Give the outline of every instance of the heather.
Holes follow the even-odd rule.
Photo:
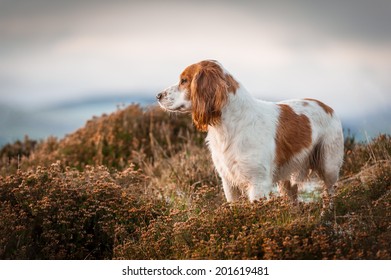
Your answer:
[[[78,130],[62,139],[50,138],[38,141],[27,138],[7,145],[0,150],[0,259],[391,259],[391,136],[380,135],[368,143],[357,143],[352,136],[346,137],[344,163],[336,191],[334,211],[322,216],[318,189],[299,194],[304,201],[295,206],[276,194],[269,200],[250,203],[245,200],[232,204],[226,204],[219,179],[214,169],[204,141],[205,135],[194,129],[188,116],[169,114],[155,107],[143,108],[136,104],[110,114],[93,118]]]

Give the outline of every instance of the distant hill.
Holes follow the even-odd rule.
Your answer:
[[[371,113],[361,117],[362,118],[356,118],[342,119],[346,133],[349,129],[351,135],[355,136],[357,141],[362,141],[367,142],[376,137],[380,134],[391,134],[391,107],[390,110],[383,110]]]
[[[36,139],[45,139],[50,136],[53,136],[61,138],[81,127],[93,116],[100,116],[105,113],[108,114],[113,112],[120,108],[133,103],[137,103],[144,106],[153,104],[155,101],[153,97],[146,95],[129,96],[127,95],[109,95],[103,96],[93,97],[61,103],[37,109],[27,109],[15,108],[8,105],[0,104],[0,147],[8,143],[23,139],[26,134],[31,138]]]
[[[127,105],[136,103],[142,106],[156,105],[155,98],[150,93],[140,94],[113,94],[107,93],[106,95],[102,93],[96,96],[84,98],[77,100],[73,100],[36,109],[28,109],[16,108],[9,105],[0,104],[0,147],[8,143],[23,139],[25,135],[29,135],[32,139],[45,139],[50,136],[61,138],[70,133],[83,126],[85,122],[93,117],[111,113]],[[356,138],[356,141],[366,141],[371,139],[382,133],[391,133],[391,109],[376,112],[357,118],[346,118],[342,120],[346,136],[348,132]]]

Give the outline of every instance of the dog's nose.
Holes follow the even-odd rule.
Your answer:
[[[161,98],[162,98],[164,93],[162,92],[158,93],[156,96],[157,100],[161,100]]]

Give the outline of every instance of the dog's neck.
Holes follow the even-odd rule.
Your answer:
[[[243,112],[253,111],[254,106],[259,106],[260,100],[256,99],[241,85],[235,93],[228,93],[229,97],[226,105],[222,109],[221,121],[218,125],[209,126],[208,130],[209,132],[213,131],[217,132],[221,134],[230,134],[235,133],[241,128],[235,127],[239,123],[244,123],[238,121],[243,119],[245,117],[249,117],[246,113],[244,116]]]

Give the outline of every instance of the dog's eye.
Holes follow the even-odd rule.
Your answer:
[[[187,79],[181,79],[180,85],[181,84],[182,85],[186,83],[187,81]]]

